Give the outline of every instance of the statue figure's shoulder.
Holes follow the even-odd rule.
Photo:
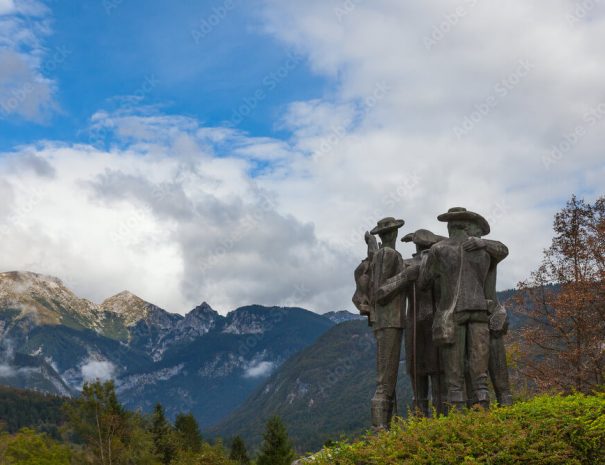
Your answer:
[[[401,255],[397,250],[390,247],[383,247],[378,251],[382,251],[383,254],[385,258],[389,257],[387,258],[399,259],[403,260],[402,256]]]
[[[456,243],[450,239],[445,239],[435,244],[430,248],[428,253],[435,255],[438,255],[451,248],[458,245]]]

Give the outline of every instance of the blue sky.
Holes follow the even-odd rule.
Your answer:
[[[60,109],[42,123],[30,122],[21,118],[5,118],[0,128],[0,150],[42,139],[86,142],[90,117],[98,110],[115,107],[115,96],[142,96],[140,104],[161,106],[166,113],[192,116],[210,126],[220,125],[238,116],[237,109],[247,102],[254,102],[251,113],[236,119],[237,127],[252,134],[278,136],[284,132],[275,124],[287,103],[321,96],[325,89],[325,79],[310,71],[305,58],[290,47],[263,33],[263,25],[253,2],[238,0],[232,2],[169,0],[101,0],[88,2],[56,1],[46,3],[52,9],[51,26],[53,32],[43,41],[46,52],[41,68],[44,76],[56,81],[56,99]],[[263,91],[263,99],[252,98],[259,89]],[[277,73],[284,69],[289,71],[286,77]]]
[[[320,312],[352,307],[353,271],[365,253],[364,233],[387,215],[406,219],[402,234],[423,228],[447,235],[437,216],[453,206],[464,206],[487,217],[494,238],[508,245],[512,254],[499,265],[499,289],[511,288],[534,271],[551,240],[553,216],[575,192],[590,202],[603,193],[605,132],[605,3],[596,1],[556,0],[515,0],[499,3],[464,0],[260,0],[172,1],[148,0],[0,0],[0,215],[0,256],[5,270],[26,270],[57,276],[80,295],[97,302],[126,289],[168,310],[183,313],[205,301],[223,313],[245,304],[296,305]],[[399,248],[405,257],[413,250],[404,243]]]

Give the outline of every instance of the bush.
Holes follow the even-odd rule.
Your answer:
[[[0,463],[3,465],[70,465],[72,455],[70,450],[67,446],[59,444],[44,434],[40,434],[30,429],[23,429],[14,435],[4,434],[0,435]]]
[[[601,465],[605,464],[605,394],[590,396],[577,394],[570,396],[540,396],[526,402],[521,402],[509,407],[494,408],[490,411],[474,410],[433,419],[413,417],[407,420],[397,419],[391,431],[367,436],[362,440],[353,444],[339,443],[317,454],[312,461],[313,465],[374,465],[417,464],[482,464],[499,465],[525,463],[536,465]]]

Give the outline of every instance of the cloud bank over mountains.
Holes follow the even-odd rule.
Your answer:
[[[90,118],[90,144],[40,140],[0,157],[0,192],[6,200],[0,208],[0,252],[6,269],[27,269],[61,277],[70,287],[96,301],[126,288],[165,308],[183,313],[205,300],[224,313],[242,304],[300,305],[320,312],[348,307],[353,290],[352,272],[364,253],[363,232],[387,214],[407,219],[406,231],[424,227],[444,235],[445,227],[435,216],[458,204],[485,214],[492,225],[492,236],[510,246],[511,256],[500,267],[501,288],[511,287],[530,273],[550,240],[552,216],[573,192],[591,198],[601,193],[604,177],[605,65],[601,45],[605,40],[605,4],[564,0],[514,1],[496,5],[487,2],[430,0],[417,4],[392,0],[311,0],[304,2],[265,0],[261,11],[263,31],[305,58],[305,65],[330,80],[331,86],[314,99],[291,102],[274,123],[283,138],[246,134],[229,124],[210,127],[190,116],[169,114],[164,108],[145,106],[135,97],[112,111],[100,109]],[[18,107],[22,117],[39,118],[51,100],[52,81],[46,83],[50,96],[37,105]],[[19,47],[2,42],[0,53],[22,53]],[[0,15],[12,11],[12,2],[0,3]],[[40,72],[34,60],[26,70]]]

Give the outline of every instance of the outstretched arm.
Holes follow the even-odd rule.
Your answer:
[[[385,282],[376,292],[375,297],[376,302],[380,304],[384,304],[393,298],[396,294],[405,290],[411,283],[417,279],[419,271],[419,264],[404,264],[405,269]]]
[[[465,241],[463,245],[465,251],[470,252],[476,250],[485,249],[495,262],[496,264],[502,261],[508,256],[509,252],[508,248],[503,243],[498,241],[482,239],[477,237],[471,237]]]

